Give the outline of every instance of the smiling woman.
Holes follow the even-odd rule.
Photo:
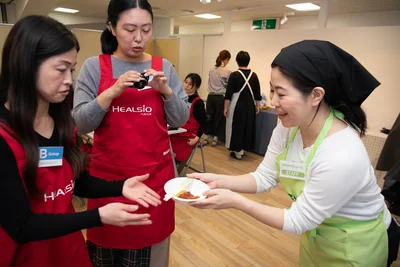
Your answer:
[[[270,226],[286,232],[301,234],[299,262],[299,266],[310,267],[361,266],[366,267],[389,266],[388,253],[389,239],[397,237],[388,235],[387,228],[395,225],[380,193],[369,158],[360,136],[365,132],[366,120],[361,104],[380,83],[350,54],[328,41],[306,40],[283,48],[273,61],[271,75],[271,103],[276,109],[282,123],[275,128],[263,161],[254,172],[234,177],[229,175],[211,174],[189,174],[189,178],[197,178],[211,186],[212,190],[203,193],[208,198],[190,204],[199,208],[212,208],[216,209],[235,208]],[[255,202],[233,192],[252,193],[268,191],[277,186],[278,182],[282,184],[289,197],[294,201],[289,209],[283,209]]]

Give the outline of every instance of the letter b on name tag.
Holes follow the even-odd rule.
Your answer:
[[[37,167],[45,167],[62,166],[63,152],[63,147],[39,147],[39,166]]]

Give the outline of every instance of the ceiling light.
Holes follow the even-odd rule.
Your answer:
[[[205,19],[217,19],[222,17],[220,16],[219,16],[211,14],[199,14],[194,16],[197,17]]]
[[[200,2],[204,4],[211,3],[211,0],[200,0]],[[221,2],[224,0],[217,0],[217,2]]]
[[[314,4],[310,3],[302,3],[300,4],[296,4],[286,5],[286,7],[297,10],[298,11],[315,11],[320,9],[320,7]]]
[[[78,10],[72,9],[59,7],[55,9],[54,10],[54,11],[68,13],[76,13],[80,11]]]

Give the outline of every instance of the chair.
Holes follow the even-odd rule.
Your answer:
[[[190,155],[186,160],[185,162],[182,162],[178,170],[179,175],[183,170],[184,169],[183,175],[181,176],[186,176],[188,169],[190,169],[196,172],[200,172],[200,171],[190,166],[193,158],[198,147],[199,148],[200,148],[202,159],[203,170],[204,174],[206,171],[206,167],[204,157],[203,144],[199,141],[196,145],[192,150]]]

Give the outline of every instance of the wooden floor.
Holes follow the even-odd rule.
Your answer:
[[[200,210],[192,207],[176,204],[176,228],[171,238],[170,267],[213,267],[226,266],[239,267],[298,266],[299,236],[282,232],[266,226],[252,218],[235,210],[224,210],[220,211],[210,210]],[[241,161],[229,157],[229,153],[223,145],[215,147],[210,146],[204,147],[207,172],[221,173],[233,175],[247,173],[255,170],[264,157],[248,152]],[[258,202],[281,208],[290,207],[292,202],[280,185],[268,193],[244,196]],[[201,171],[201,154],[198,149],[191,165]],[[400,267],[399,260],[391,266]]]
[[[212,266],[297,266],[299,237],[295,235],[284,233],[266,226],[252,218],[235,210],[200,210],[195,208],[176,204],[176,228],[171,239],[170,267]],[[229,151],[221,145],[216,147],[208,146],[204,149],[207,172],[230,174],[234,175],[247,173],[255,170],[261,161],[262,157],[248,152],[240,161],[229,157]],[[280,187],[271,192],[255,195],[245,195],[248,197],[259,202],[279,207],[290,207],[291,200]],[[202,171],[201,158],[201,152],[197,150],[192,166]]]

